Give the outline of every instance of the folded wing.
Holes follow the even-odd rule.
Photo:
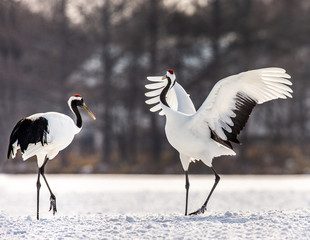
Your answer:
[[[7,156],[8,159],[12,153],[12,158],[14,158],[18,149],[20,148],[23,154],[28,148],[28,145],[40,143],[41,146],[47,144],[48,124],[47,120],[43,117],[39,117],[35,119],[28,118],[24,118],[19,121],[14,128],[11,134],[10,139]]]

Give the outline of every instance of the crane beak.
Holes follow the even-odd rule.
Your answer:
[[[162,80],[166,79],[167,77],[165,74],[162,78]]]
[[[87,106],[84,102],[83,105],[81,106],[95,121],[96,119],[96,118],[89,108]]]

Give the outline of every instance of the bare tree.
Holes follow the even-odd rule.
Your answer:
[[[158,52],[159,30],[159,8],[161,1],[155,0],[149,0],[149,12],[150,12],[148,20],[148,28],[149,44],[150,66],[149,73],[154,75],[158,74]],[[160,131],[158,125],[158,116],[155,114],[150,114],[151,123],[150,130],[150,135],[152,138],[152,153],[151,155],[154,163],[159,160],[160,155],[162,148]]]
[[[104,107],[103,108],[104,110],[102,118],[103,122],[102,123],[102,131],[104,135],[103,144],[103,161],[108,163],[110,160],[110,156],[112,149],[111,150],[112,133],[111,124],[112,126],[111,109],[112,103],[111,99],[112,89],[111,83],[112,73],[111,45],[111,13],[110,0],[105,0],[102,10],[102,20],[101,18],[103,31],[102,38],[102,53],[101,57],[102,63],[102,70],[103,74],[102,77],[103,84],[102,85],[102,98]]]
[[[14,114],[15,116],[14,109],[16,106],[16,91],[15,89],[16,83],[19,77],[19,72],[16,68],[16,65],[18,65],[22,54],[22,40],[17,34],[19,27],[19,23],[20,19],[18,17],[19,4],[13,1],[5,1],[0,3],[0,50],[0,93],[2,105],[2,113],[0,117],[0,121],[1,123],[0,127],[1,135],[6,137],[2,137],[0,141],[0,152],[5,154],[7,145],[9,130],[7,124],[12,121]],[[2,157],[1,160],[5,159],[5,155],[1,153]]]

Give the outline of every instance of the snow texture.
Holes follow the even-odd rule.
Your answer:
[[[208,211],[203,215],[188,217],[184,216],[185,193],[185,176],[115,175],[55,175],[47,174],[47,178],[56,196],[58,212],[54,217],[49,210],[49,193],[42,181],[41,193],[40,220],[36,221],[36,175],[0,175],[0,239],[152,239],[310,239],[310,176],[303,175],[291,176],[223,176],[209,203]],[[189,200],[189,211],[197,210],[203,203],[214,181],[213,176],[190,176],[191,186]]]

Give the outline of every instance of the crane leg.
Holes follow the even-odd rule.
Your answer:
[[[36,182],[37,192],[37,220],[39,220],[39,197],[41,185],[40,180],[40,168],[38,171],[37,184]]]
[[[189,189],[190,183],[189,185],[188,171],[185,171],[185,178],[186,182],[185,186],[186,190],[186,199],[185,212],[185,216],[187,216],[188,204],[188,195]]]
[[[40,169],[40,173],[42,176],[46,184],[51,195],[50,198],[50,207],[49,211],[53,210],[53,214],[54,216],[57,211],[56,204],[56,198],[52,191],[51,190],[50,186],[49,185],[45,176],[44,171],[45,166],[47,163],[49,159],[47,158],[46,158],[41,168]]]
[[[213,186],[206,200],[202,206],[201,208],[196,211],[189,214],[190,215],[195,215],[204,213],[206,211],[208,202],[213,192],[217,185],[220,180],[220,178],[218,174],[216,172],[212,166],[211,169],[215,176],[215,181]]]

